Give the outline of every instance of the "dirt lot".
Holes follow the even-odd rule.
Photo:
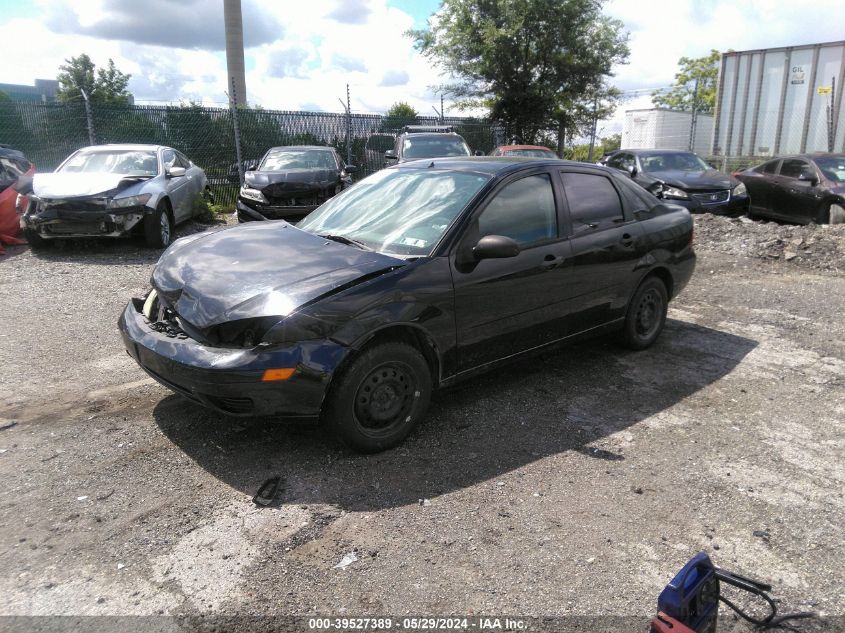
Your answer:
[[[437,395],[429,420],[400,448],[372,457],[343,451],[317,429],[221,417],[172,394],[149,379],[124,353],[115,325],[126,299],[143,291],[157,255],[130,243],[79,244],[36,255],[24,247],[13,247],[0,263],[0,441],[0,615],[236,614],[427,615],[470,614],[639,616],[635,630],[642,630],[663,585],[696,551],[707,550],[718,565],[771,581],[783,611],[812,609],[827,615],[845,615],[845,438],[845,283],[842,230],[765,225],[705,216],[697,220],[698,269],[691,284],[673,304],[665,333],[653,349],[634,354],[601,339],[548,354]],[[285,487],[275,507],[259,509],[250,500],[264,479],[281,475]],[[791,239],[818,239],[820,263]],[[343,570],[334,567],[352,551],[358,559]]]

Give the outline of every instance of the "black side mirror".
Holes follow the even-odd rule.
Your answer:
[[[358,168],[354,165],[346,165],[344,169],[348,174],[352,174],[356,172]]]
[[[810,168],[805,168],[799,176],[799,180],[807,182],[812,186],[818,185],[819,180],[816,173]]]
[[[385,161],[389,161],[398,160],[398,156],[395,150],[386,150],[384,154],[384,159]]]
[[[483,151],[479,150],[477,150],[474,152],[474,156],[483,156],[485,155]]]
[[[476,245],[472,250],[476,260],[496,258],[508,258],[517,256],[520,252],[520,247],[513,239],[505,236],[495,235],[489,235],[480,239]]]
[[[637,174],[637,169],[635,165],[629,165],[626,169],[627,172],[631,178],[634,178]]]

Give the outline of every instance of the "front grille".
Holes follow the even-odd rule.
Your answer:
[[[72,222],[74,223],[59,223],[46,225],[46,229],[50,234],[59,235],[95,235],[109,232],[108,227],[105,223],[98,222],[94,223]]]
[[[40,210],[49,210],[75,212],[82,211],[101,212],[107,209],[108,198],[98,198],[96,199],[91,199],[64,201],[58,201],[42,200],[40,206]]]
[[[730,190],[720,190],[718,191],[704,192],[692,194],[692,198],[704,205],[709,204],[716,204],[728,201],[730,194]]]

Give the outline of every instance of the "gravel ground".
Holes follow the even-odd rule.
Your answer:
[[[630,616],[630,630],[642,630],[661,589],[690,556],[705,549],[720,566],[772,582],[782,612],[811,609],[830,616],[845,615],[845,441],[840,430],[845,411],[845,287],[842,228],[793,227],[704,216],[697,218],[698,269],[689,286],[672,305],[665,333],[651,350],[633,354],[604,339],[583,343],[516,364],[435,396],[430,417],[400,448],[373,456],[352,455],[316,429],[263,419],[229,420],[172,394],[146,377],[123,351],[115,323],[128,298],[143,291],[157,254],[128,242],[75,244],[42,255],[14,246],[0,262],[0,428],[0,554],[0,615],[381,615],[510,614],[525,616]],[[266,477],[281,476],[283,488],[274,507],[257,509],[250,500]],[[783,255],[799,236],[810,247],[790,258]],[[358,559],[343,569],[334,567],[350,552]],[[834,630],[831,621],[820,628],[798,623],[798,630]]]

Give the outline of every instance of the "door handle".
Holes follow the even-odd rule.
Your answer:
[[[635,236],[630,235],[632,234],[625,233],[620,240],[620,244],[625,247],[629,247],[633,245],[636,240]]]
[[[561,265],[565,260],[565,258],[561,256],[556,256],[551,254],[547,254],[544,259],[540,266],[543,270],[551,270]]]

